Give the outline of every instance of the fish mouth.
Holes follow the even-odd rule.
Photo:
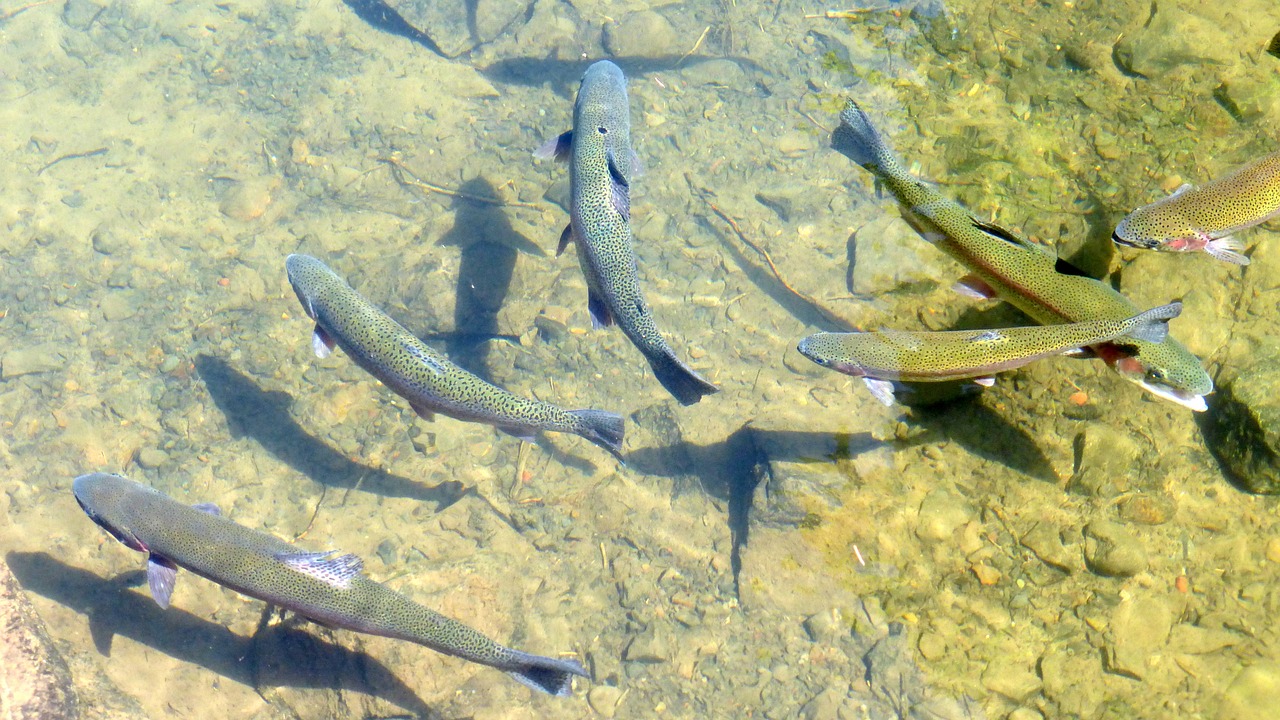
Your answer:
[[[1152,249],[1158,246],[1158,242],[1136,240],[1122,237],[1118,232],[1113,232],[1112,239],[1115,244],[1133,248],[1144,249]]]
[[[1144,380],[1136,380],[1137,384],[1158,397],[1174,402],[1196,412],[1205,412],[1207,408],[1207,403],[1204,396],[1169,386]]]

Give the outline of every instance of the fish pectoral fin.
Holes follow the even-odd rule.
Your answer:
[[[992,387],[995,382],[995,378],[988,376],[984,377],[974,378],[974,383],[982,387]]]
[[[534,152],[534,156],[541,159],[553,159],[557,161],[567,161],[571,155],[572,135],[572,130],[563,133],[547,141]]]
[[[171,561],[153,553],[148,556],[147,573],[148,585],[154,601],[163,609],[167,609],[170,603],[170,599],[176,583],[177,566]]]
[[[888,407],[892,406],[895,402],[894,389],[894,384],[892,381],[880,380],[868,377],[863,378],[864,383],[875,398],[884,405]]]
[[[593,290],[589,290],[588,301],[588,308],[592,319],[593,329],[598,329],[610,326],[614,324],[614,319],[605,301]]]
[[[199,503],[192,506],[195,509],[208,514],[218,516],[222,515],[220,508],[213,503],[206,502],[204,503]]]
[[[338,555],[336,551],[326,552],[288,552],[275,554],[276,559],[293,569],[340,589],[348,589],[352,580],[361,574],[363,567],[362,559],[352,554]]]
[[[1098,357],[1097,353],[1090,347],[1081,347],[1079,348],[1072,348],[1062,353],[1063,356],[1075,359],[1094,359]]]
[[[316,324],[313,332],[312,341],[312,348],[316,356],[321,359],[328,358],[337,343],[332,337],[320,324]]]
[[[435,417],[435,413],[431,410],[418,404],[410,403],[411,406],[415,413],[421,418],[428,421],[434,421]]]
[[[1239,251],[1244,250],[1244,244],[1236,238],[1229,236],[1210,240],[1205,244],[1204,251],[1213,258],[1239,265],[1250,265],[1250,259]]]
[[[556,252],[556,256],[559,257],[569,245],[571,243],[575,241],[575,236],[572,228],[572,224],[568,224],[565,228],[560,236]]]

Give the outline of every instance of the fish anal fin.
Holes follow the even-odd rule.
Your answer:
[[[354,554],[337,555],[335,551],[327,552],[290,552],[277,554],[276,559],[293,569],[340,589],[349,589],[352,579],[360,575],[363,569],[363,560]]]
[[[312,341],[312,347],[315,354],[319,359],[328,358],[336,344],[336,342],[333,338],[320,324],[316,324],[313,332]]]
[[[173,562],[168,559],[153,553],[148,556],[147,575],[149,588],[154,601],[163,609],[167,609],[176,583],[177,567]]]
[[[220,508],[212,502],[205,502],[203,503],[199,503],[192,506],[195,509],[208,514],[218,516],[222,515]]]
[[[602,298],[593,290],[589,290],[588,301],[588,308],[592,319],[593,329],[598,329],[610,326],[614,324],[614,320],[608,306]]]
[[[430,409],[418,404],[410,403],[411,407],[418,416],[424,420],[430,421],[434,421],[435,417],[434,412]]]
[[[553,159],[557,161],[567,161],[570,156],[572,141],[572,130],[563,133],[547,141],[534,152],[534,156],[543,159]]]

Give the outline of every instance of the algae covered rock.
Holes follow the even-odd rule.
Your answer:
[[[78,699],[71,685],[70,671],[65,661],[55,648],[43,624],[5,562],[0,562],[0,644],[0,705],[6,717],[15,720],[61,720],[79,717]]]
[[[1201,421],[1208,447],[1243,489],[1256,494],[1280,494],[1280,347],[1269,346],[1259,349],[1253,356],[1253,363],[1220,386],[1215,394],[1210,397],[1210,410]]]

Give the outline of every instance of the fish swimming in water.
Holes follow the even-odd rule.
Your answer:
[[[179,567],[243,594],[287,609],[323,625],[414,642],[437,651],[504,671],[528,687],[560,697],[571,694],[573,676],[588,676],[583,667],[575,661],[538,656],[504,647],[472,628],[429,609],[363,575],[360,557],[332,552],[307,552],[262,531],[254,530],[227,519],[213,505],[188,506],[144,485],[115,474],[95,473],[77,477],[73,483],[74,497],[91,519],[128,548],[149,554],[147,574],[152,597],[163,608],[168,608]]]
[[[537,154],[543,157],[553,156],[570,162],[570,223],[561,235],[557,255],[573,242],[588,286],[588,308],[596,329],[616,323],[647,360],[660,383],[683,405],[690,405],[719,390],[682,362],[658,332],[652,313],[641,292],[630,224],[630,188],[638,166],[630,142],[629,106],[625,78],[619,67],[608,61],[597,61],[586,70],[575,103],[573,129],[548,142]]]
[[[285,260],[288,278],[307,315],[315,321],[312,345],[317,357],[327,357],[335,345],[340,346],[356,363],[397,394],[406,399],[418,415],[430,421],[436,411],[459,420],[491,424],[512,435],[529,441],[538,430],[578,434],[622,460],[623,420],[618,414],[589,409],[568,411],[546,402],[519,397],[461,368],[433,350],[369,302],[318,259],[294,253]]]
[[[1231,235],[1280,215],[1280,150],[1197,188],[1185,183],[1167,197],[1135,210],[1120,221],[1112,237],[1117,244],[1146,249],[1185,252],[1202,250],[1214,258],[1241,265],[1249,265],[1249,258],[1240,253],[1244,245]]]
[[[1110,286],[1085,274],[1055,254],[1000,227],[980,221],[935,188],[910,175],[858,105],[850,99],[840,116],[840,123],[832,136],[832,147],[872,173],[897,198],[904,217],[921,236],[965,266],[972,272],[960,284],[974,295],[1005,300],[1044,326],[1098,320],[1124,320],[1138,314],[1141,309]],[[1158,343],[1127,337],[1088,348],[1125,378],[1158,396],[1197,411],[1207,410],[1204,396],[1213,391],[1213,383],[1198,359],[1171,336]]]
[[[1162,342],[1168,331],[1167,322],[1181,313],[1181,302],[1175,302],[1149,310],[1124,321],[1100,320],[1045,326],[1019,327],[994,330],[961,330],[934,332],[889,331],[844,333],[818,333],[804,338],[798,345],[799,352],[821,366],[863,379],[874,396],[886,405],[893,403],[893,381],[924,382],[970,379],[989,380],[995,373],[1019,367],[1038,359],[1070,352],[1125,336],[1149,342]]]

